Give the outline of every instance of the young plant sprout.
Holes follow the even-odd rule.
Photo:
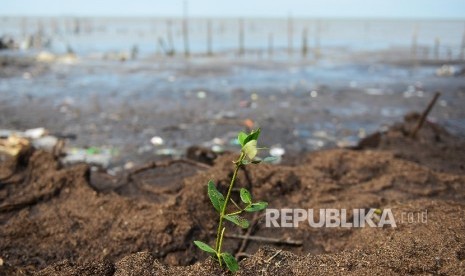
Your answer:
[[[199,241],[194,241],[196,246],[210,254],[213,258],[217,259],[222,268],[224,262],[231,272],[238,272],[239,266],[235,258],[229,253],[222,251],[222,244],[226,227],[224,227],[224,220],[227,220],[245,229],[249,227],[248,220],[240,216],[244,212],[255,212],[260,211],[266,208],[268,204],[262,201],[258,202],[253,202],[251,193],[246,188],[241,188],[240,193],[240,197],[245,206],[242,208],[231,199],[231,195],[238,172],[241,166],[245,166],[249,164],[258,164],[263,160],[255,159],[257,153],[260,148],[257,148],[257,143],[260,133],[260,128],[248,134],[240,132],[238,136],[238,141],[242,148],[240,155],[238,160],[234,161],[235,168],[226,196],[220,193],[211,179],[208,183],[208,195],[213,206],[219,215],[219,219],[215,246],[214,248],[203,242]],[[227,211],[228,203],[231,201],[237,210],[232,212]],[[263,159],[265,161],[271,161],[272,157]]]

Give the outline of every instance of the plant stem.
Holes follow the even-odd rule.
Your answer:
[[[227,194],[225,199],[223,208],[221,210],[218,226],[217,232],[217,236],[216,240],[215,249],[218,255],[218,258],[221,253],[221,248],[223,235],[222,234],[223,225],[223,221],[225,214],[227,205],[230,199],[232,190],[236,179],[237,175],[239,169],[242,164],[243,159],[245,158],[245,155],[242,151],[241,154],[237,162],[235,162],[235,169],[229,186]],[[220,263],[221,265],[221,258],[219,258]]]

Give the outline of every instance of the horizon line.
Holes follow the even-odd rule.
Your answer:
[[[264,15],[256,16],[249,16],[229,15],[221,16],[199,15],[188,15],[188,19],[286,19],[290,18],[295,19],[328,20],[429,20],[434,21],[438,20],[447,21],[465,21],[465,17],[460,18],[460,17],[406,17],[382,16],[373,17],[365,16],[305,16],[301,15],[297,16],[290,15],[284,16],[268,16]],[[27,17],[38,18],[109,18],[134,19],[138,18],[143,19],[153,18],[166,19],[183,19],[184,15],[134,15],[112,14],[114,15],[106,14],[99,15],[81,14],[63,14],[59,15],[35,14],[0,14],[0,18],[14,17],[19,18]]]

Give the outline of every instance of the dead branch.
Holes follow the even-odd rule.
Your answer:
[[[279,244],[293,246],[299,246],[303,245],[303,241],[301,240],[295,240],[288,238],[271,238],[260,236],[251,236],[232,234],[226,234],[223,236],[227,238],[240,239],[245,239],[260,242]],[[212,232],[209,234],[215,235],[217,234]]]
[[[428,115],[435,104],[437,100],[441,94],[440,92],[436,92],[434,96],[430,102],[429,103],[427,107],[423,112],[418,122],[418,123],[414,129],[411,133],[411,138],[415,138],[419,130],[420,130],[424,123]]]

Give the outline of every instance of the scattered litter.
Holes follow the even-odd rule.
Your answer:
[[[341,140],[340,140],[336,143],[338,147],[343,148],[350,148],[358,146],[359,140],[358,136],[347,136],[349,137],[345,137]]]
[[[311,146],[312,149],[319,149],[325,146],[325,142],[321,140],[317,139],[310,139],[312,138],[308,139],[307,138],[306,143],[310,146]]]
[[[128,162],[124,164],[124,169],[126,170],[130,170],[130,169],[134,168],[135,164],[131,161]]]
[[[456,75],[456,74],[458,71],[456,67],[454,66],[448,65],[444,65],[442,66],[436,70],[436,75],[442,77],[448,77]]]
[[[178,157],[182,155],[182,152],[179,150],[172,148],[165,148],[163,149],[159,149],[154,152],[158,155],[167,156],[171,156]]]
[[[309,130],[301,128],[298,128],[293,130],[293,135],[297,137],[305,138],[310,137],[311,133]]]
[[[46,51],[42,51],[37,55],[36,60],[39,62],[53,62],[56,58],[56,56],[55,55],[51,53]]]
[[[65,151],[66,155],[62,161],[65,164],[72,164],[84,162],[88,164],[93,165],[99,166],[103,168],[108,168],[110,164],[112,155],[112,151],[110,149],[104,148],[91,147],[86,149],[82,148],[72,148]]]
[[[30,147],[30,145],[29,140],[28,140],[24,138],[13,135],[12,135],[5,139],[0,139],[0,152],[3,152],[12,156],[14,156],[18,155],[21,151],[26,149]]]
[[[110,169],[105,170],[107,171],[105,172],[110,175],[115,176],[119,174],[122,170],[122,168],[120,167],[114,167]]]
[[[249,119],[245,119],[243,122],[244,126],[245,126],[249,129],[253,129],[255,125],[256,124],[252,121],[254,120]]]
[[[5,129],[0,129],[0,138],[7,138],[14,133],[14,131]]]
[[[164,140],[160,137],[159,136],[156,136],[152,137],[150,141],[153,145],[158,146],[162,145],[164,144]]]
[[[30,129],[26,130],[23,135],[27,138],[36,139],[41,137],[45,135],[46,133],[46,132],[45,128],[40,127],[42,128],[38,128]]]
[[[222,145],[226,144],[225,143],[224,139],[218,138],[219,137],[215,137],[212,141],[213,144]]]
[[[424,95],[424,91],[421,90],[421,87],[416,86],[412,85],[409,85],[406,91],[404,91],[403,95],[405,98],[416,97],[423,97]]]
[[[365,91],[366,94],[371,95],[383,95],[384,93],[382,89],[378,88],[366,88]]]
[[[233,111],[220,111],[215,115],[215,119],[233,119],[237,118],[237,113]]]
[[[314,137],[331,141],[337,140],[336,139],[334,136],[330,135],[325,131],[324,130],[321,130],[313,132],[313,137]]]
[[[35,139],[32,140],[32,144],[35,148],[40,149],[42,149],[50,152],[53,151],[54,147],[55,147],[59,140],[57,137],[49,135]]]
[[[206,92],[204,91],[198,91],[197,94],[197,98],[202,99],[206,98]]]
[[[387,117],[399,117],[405,114],[405,110],[401,109],[403,108],[393,107],[383,107],[380,112],[382,116]]]
[[[243,108],[250,107],[251,103],[252,102],[245,100],[243,100],[239,102],[239,106]]]
[[[367,135],[366,130],[364,128],[360,128],[358,132],[358,138],[362,139],[366,137]]]
[[[153,147],[149,145],[143,145],[139,147],[138,146],[137,153],[140,154],[146,153],[152,151]]]
[[[280,157],[284,155],[285,153],[285,149],[279,146],[274,146],[273,148],[272,146],[269,152],[271,156],[276,157]]]
[[[219,153],[224,152],[224,148],[222,146],[218,145],[213,145],[211,148],[212,151],[216,153]]]

